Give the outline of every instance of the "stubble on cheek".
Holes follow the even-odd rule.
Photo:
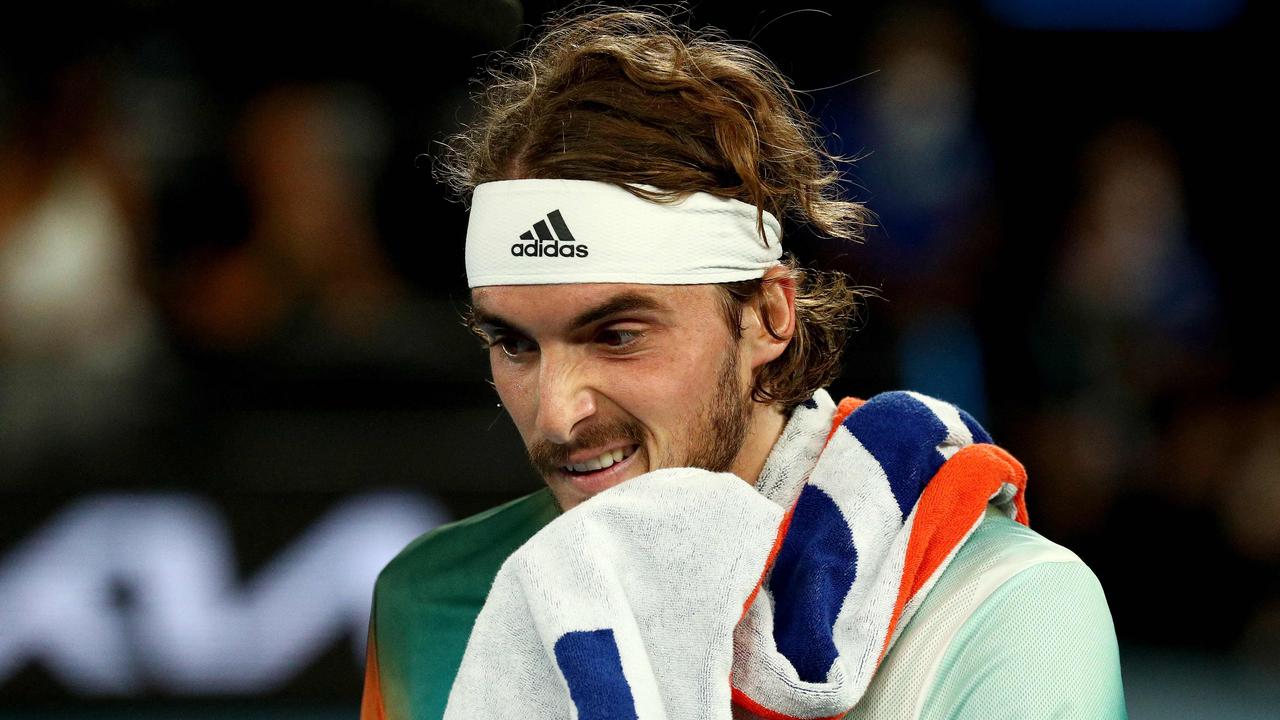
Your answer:
[[[748,429],[751,406],[749,395],[745,396],[740,392],[738,374],[739,366],[735,349],[731,348],[718,374],[715,390],[699,413],[696,427],[689,428],[686,434],[692,443],[685,461],[687,465],[715,472],[729,471],[742,448]]]

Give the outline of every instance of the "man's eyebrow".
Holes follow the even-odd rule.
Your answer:
[[[578,314],[572,321],[570,325],[570,330],[577,330],[611,316],[619,313],[646,310],[661,310],[666,307],[657,300],[647,295],[634,292],[624,292]]]
[[[635,292],[623,292],[581,312],[570,321],[569,331],[577,330],[619,313],[645,310],[652,311],[665,309],[665,305],[650,296]],[[527,335],[518,325],[496,314],[487,311],[481,307],[473,304],[469,313],[469,322],[474,328],[483,330],[487,328],[499,331],[512,331]]]
[[[474,329],[483,330],[486,328],[491,328],[497,330],[513,330],[520,332],[519,328],[509,321],[495,314],[490,313],[473,304],[468,313],[468,323]]]

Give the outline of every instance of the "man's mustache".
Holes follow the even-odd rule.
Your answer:
[[[639,424],[633,421],[615,421],[587,427],[569,444],[558,444],[543,440],[538,440],[528,447],[528,454],[533,467],[543,474],[548,475],[569,463],[569,457],[579,450],[598,447],[623,442],[638,444],[642,441],[642,432]]]

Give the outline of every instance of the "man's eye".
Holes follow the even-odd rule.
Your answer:
[[[527,338],[516,336],[504,336],[496,338],[492,341],[492,345],[499,347],[506,356],[511,357],[518,357],[524,354],[536,351],[537,347],[535,343]]]
[[[625,347],[633,343],[641,337],[642,333],[638,331],[618,329],[608,329],[600,332],[597,339],[603,344],[610,347],[617,348]]]

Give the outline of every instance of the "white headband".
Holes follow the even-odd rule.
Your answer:
[[[474,190],[466,241],[466,267],[469,286],[581,283],[698,284],[757,279],[782,256],[778,218],[765,211],[763,221],[767,246],[757,230],[757,209],[749,204],[699,191],[671,204],[647,201],[614,184],[594,181],[551,179],[520,179],[482,183]],[[635,187],[658,191],[649,185]]]

